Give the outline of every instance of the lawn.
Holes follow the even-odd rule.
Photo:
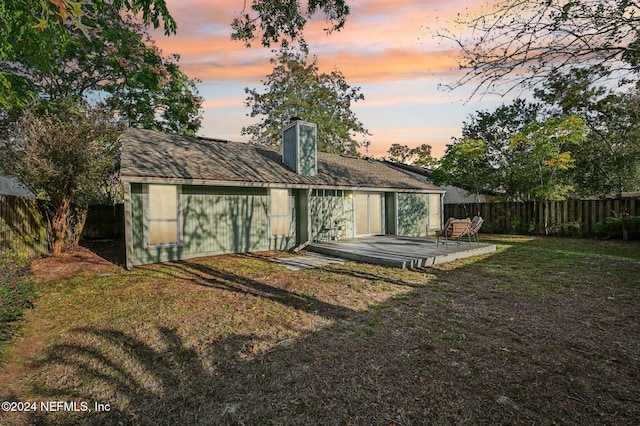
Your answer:
[[[40,405],[34,413],[0,413],[0,423],[23,424],[194,425],[198,424],[291,425],[314,424],[374,425],[449,424],[639,424],[640,415],[640,243],[528,237],[482,237],[499,248],[495,254],[455,262],[417,272],[353,263],[294,272],[267,260],[267,254],[221,256],[69,278],[42,280],[36,284],[39,295],[35,308],[26,312],[20,337],[11,344],[0,374],[2,400],[77,402],[77,411],[44,412]]]

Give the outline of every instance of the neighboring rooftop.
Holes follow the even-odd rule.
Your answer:
[[[0,169],[0,195],[8,195],[29,198],[36,198],[35,194],[25,185],[17,178],[13,176],[9,176],[5,174]]]
[[[164,179],[197,183],[203,183],[256,186],[283,185],[295,187],[334,188],[389,188],[411,191],[442,191],[424,176],[396,168],[377,160],[323,153],[318,153],[318,174],[314,176],[301,176],[283,164],[281,152],[270,148],[246,143],[162,133],[148,130],[128,129],[123,136],[123,149],[121,167],[121,175],[124,180],[134,181]]]

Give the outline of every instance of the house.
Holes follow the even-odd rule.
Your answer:
[[[418,174],[398,169],[376,160],[317,152],[316,126],[296,119],[283,132],[283,148],[281,152],[266,147],[217,139],[166,134],[148,130],[128,129],[122,139],[121,179],[124,187],[126,258],[127,266],[218,254],[300,248],[315,240],[350,238],[379,234],[423,236],[441,228],[443,191]]]
[[[494,192],[483,190],[478,193],[469,190],[464,187],[455,185],[446,185],[442,187],[446,191],[444,199],[444,204],[460,204],[483,203],[493,202],[496,197]]]
[[[459,204],[482,203],[493,202],[497,196],[493,191],[481,190],[478,194],[463,185],[452,183],[453,184],[440,186],[445,191],[444,200],[444,204]],[[410,171],[417,174],[425,176],[429,179],[431,179],[432,170],[426,168],[394,162],[388,161],[386,162],[395,167]]]

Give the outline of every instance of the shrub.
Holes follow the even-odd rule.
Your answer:
[[[618,216],[619,217],[611,217],[602,222],[597,223],[594,228],[594,236],[605,239],[614,238],[622,239],[622,217]],[[627,220],[628,239],[640,239],[640,216],[629,216]]]
[[[32,307],[36,297],[34,282],[28,275],[28,268],[27,261],[22,257],[10,249],[0,249],[0,342],[8,340],[13,334],[15,330],[15,322],[21,319],[25,310]]]

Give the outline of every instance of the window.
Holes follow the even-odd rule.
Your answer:
[[[171,185],[148,185],[148,193],[149,191],[148,204],[149,234],[149,245],[179,244],[178,209],[178,190],[177,186]]]
[[[270,189],[270,215],[271,235],[289,235],[290,222],[291,212],[290,214],[289,195],[289,189]]]
[[[429,230],[441,230],[441,198],[440,194],[429,194]]]

